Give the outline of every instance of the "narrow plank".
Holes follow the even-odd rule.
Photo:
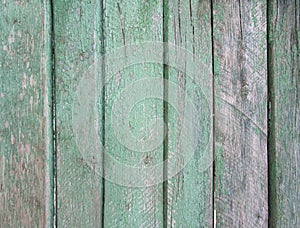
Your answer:
[[[55,47],[55,86],[56,94],[55,98],[56,106],[56,137],[57,169],[57,223],[58,227],[100,227],[102,220],[102,179],[97,172],[96,167],[92,166],[82,150],[82,146],[90,140],[88,133],[84,132],[80,135],[73,123],[76,114],[80,113],[87,116],[90,115],[82,110],[73,110],[79,96],[78,91],[78,87],[81,81],[87,74],[91,73],[91,68],[99,61],[100,53],[100,19],[101,7],[100,2],[95,0],[89,1],[73,1],[54,1],[53,5],[54,17]],[[84,102],[88,97],[84,97],[78,102]],[[79,144],[78,137],[82,139],[83,144]]]
[[[269,158],[270,166],[269,170],[270,182],[270,223],[271,227],[300,227],[300,222],[299,216],[300,212],[300,173],[299,175],[300,165],[299,161],[300,157],[300,102],[299,97],[300,93],[299,60],[299,32],[300,28],[299,13],[300,1],[269,1],[268,7],[268,24],[269,28],[268,41],[268,55],[270,102],[270,118],[271,122],[270,129],[270,152]]]
[[[268,214],[267,153],[267,88],[266,15],[266,2],[258,0],[253,1],[214,1],[213,6],[213,18],[214,56],[216,125],[215,130],[216,143],[215,188],[215,194],[216,226],[245,227],[266,227],[268,223]]]
[[[1,10],[0,21],[1,58],[0,69],[0,183],[0,227],[42,227],[52,225],[53,214],[52,184],[51,180],[52,160],[51,155],[52,151],[51,118],[51,49],[50,32],[51,28],[49,7],[49,1],[1,1],[0,6]]]
[[[213,205],[212,195],[213,191],[212,160],[212,111],[212,53],[211,30],[211,10],[210,1],[187,1],[175,0],[169,2],[168,35],[168,42],[173,45],[183,48],[184,51],[174,50],[174,47],[169,47],[169,60],[170,64],[169,73],[169,81],[176,84],[177,88],[169,85],[168,98],[169,105],[168,112],[169,137],[168,142],[168,158],[178,156],[177,160],[169,160],[168,167],[167,198],[168,199],[166,223],[167,227],[212,227],[213,215]],[[179,168],[184,167],[181,171],[175,175],[172,171],[173,166]],[[176,107],[171,103],[174,96],[177,103]],[[195,113],[191,112],[189,105],[193,106]],[[176,65],[172,64],[173,60],[180,63]],[[187,58],[186,52],[191,53]],[[186,117],[187,123],[183,121]]]
[[[152,168],[162,163],[163,154],[162,147],[162,137],[156,148],[145,150],[146,142],[157,132],[162,132],[163,124],[154,125],[157,120],[160,124],[163,118],[162,99],[149,98],[150,93],[162,98],[162,82],[158,85],[154,82],[147,81],[147,79],[162,79],[163,72],[162,61],[162,54],[159,62],[149,63],[145,60],[156,58],[147,48],[145,41],[162,42],[162,1],[145,1],[141,0],[127,1],[120,1],[106,0],[105,5],[105,48],[106,55],[116,55],[116,62],[111,63],[107,61],[107,71],[105,83],[105,143],[108,155],[115,160],[114,170],[109,171],[109,164],[105,162],[104,167],[107,177],[105,185],[104,227],[162,227],[163,221],[162,181],[157,181],[157,177],[163,173],[161,168],[157,174]],[[115,134],[113,122],[117,123],[117,131],[122,131],[128,124],[129,128],[122,137]],[[137,44],[137,55],[135,60],[131,61],[133,50],[130,44]],[[138,169],[150,169],[146,176],[142,171],[140,175]],[[139,145],[132,144],[134,138],[143,143]],[[128,105],[133,105],[131,110],[127,110]],[[134,167],[138,168],[135,172],[130,169]],[[114,112],[113,107],[117,108],[119,112]],[[153,48],[154,53],[158,52],[157,48]],[[126,165],[131,168],[127,169],[121,165]],[[122,46],[126,48],[115,51]],[[140,102],[134,99],[140,97]],[[139,85],[138,89],[132,85]],[[131,177],[133,182],[128,182]],[[132,137],[130,141],[125,140]],[[116,65],[115,69],[111,64]]]

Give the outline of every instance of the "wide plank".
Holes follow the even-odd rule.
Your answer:
[[[167,22],[164,33],[168,36],[166,40],[170,45],[168,48],[168,81],[169,81],[167,102],[168,106],[168,170],[167,192],[165,196],[167,199],[167,208],[165,220],[165,227],[212,227],[213,219],[213,159],[213,137],[212,124],[213,116],[212,57],[211,22],[211,6],[210,1],[189,1],[175,0],[168,2],[168,14],[164,17]],[[173,172],[174,165],[179,172]]]
[[[216,226],[245,227],[266,227],[268,223],[268,196],[267,151],[267,72],[266,5],[265,1],[258,0],[250,1],[227,1],[219,0],[213,2],[213,27],[215,90],[215,156],[215,193],[214,197],[215,219]]]
[[[0,183],[0,227],[45,227],[53,224],[53,205],[52,158],[51,97],[52,92],[51,37],[51,14],[49,1],[40,1],[36,0],[28,1],[0,1],[0,39],[1,43],[0,54],[1,58],[0,65]]]
[[[57,198],[56,202],[57,218],[57,223],[58,227],[100,227],[102,223],[102,178],[99,174],[99,168],[101,164],[96,165],[89,159],[89,155],[93,155],[96,151],[92,151],[88,155],[84,149],[89,147],[90,143],[94,143],[87,131],[82,132],[77,128],[81,126],[79,121],[84,121],[86,116],[90,116],[89,110],[85,110],[83,104],[87,103],[88,98],[84,92],[89,92],[90,84],[85,90],[81,91],[81,85],[84,85],[86,76],[96,76],[97,72],[95,68],[100,58],[101,42],[101,32],[100,28],[102,7],[99,1],[94,0],[90,1],[85,0],[81,1],[74,0],[70,1],[53,1],[55,46],[55,119],[56,153],[57,163],[56,168]],[[89,121],[84,125],[90,129],[95,128]],[[92,92],[91,97],[95,95],[95,91]]]
[[[162,49],[155,48],[157,42],[162,42],[162,1],[145,1],[141,0],[127,1],[119,1],[107,0],[105,4],[105,57],[104,61],[106,66],[104,75],[105,99],[105,142],[106,153],[104,160],[105,184],[104,227],[161,227],[163,223],[163,197],[161,180],[159,179],[163,172],[160,166],[163,156],[162,135],[163,125],[158,123],[162,123],[163,118],[162,99],[162,80],[163,75],[162,58]],[[114,161],[113,169],[111,169],[108,160]],[[157,141],[150,141],[160,136]],[[151,63],[150,59],[158,59]],[[155,57],[154,53],[160,53]],[[111,61],[114,57],[115,61]]]

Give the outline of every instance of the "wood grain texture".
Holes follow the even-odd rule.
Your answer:
[[[299,13],[300,2],[296,0],[294,1],[269,1],[268,8],[269,37],[268,42],[269,47],[268,51],[268,62],[270,83],[269,83],[271,111],[270,116],[271,125],[270,128],[271,144],[269,153],[270,159],[270,166],[269,170],[270,182],[270,221],[271,227],[300,227],[300,173],[299,175],[300,165],[299,161],[300,157],[300,90],[299,59],[299,34],[300,26],[299,22],[300,12]]]
[[[49,1],[1,1],[0,6],[0,39],[1,43],[0,54],[1,58],[0,65],[0,183],[0,227],[40,227],[52,225],[53,217],[51,190],[51,167],[52,163],[51,152],[52,139],[51,132],[51,55],[49,8]]]
[[[174,83],[179,87],[175,89],[169,86],[168,97],[170,101],[175,96],[178,103],[177,108],[169,104],[168,113],[168,124],[169,128],[168,139],[168,158],[177,155],[176,166],[178,167],[185,163],[186,155],[189,149],[183,141],[188,142],[188,145],[195,144],[195,148],[184,169],[173,177],[169,177],[167,184],[167,212],[166,223],[167,227],[211,227],[213,219],[213,204],[212,195],[213,191],[212,160],[212,145],[213,141],[208,141],[212,135],[212,55],[211,30],[211,14],[210,1],[186,1],[177,0],[173,1],[169,1],[168,34],[168,43],[179,46],[191,53],[192,58],[186,58],[185,53],[175,52],[169,49],[169,56],[170,62],[177,55],[177,59],[183,67],[174,66],[170,66],[169,71],[169,81]],[[187,125],[182,120],[182,116],[188,117],[188,121],[192,123],[188,130],[189,134],[186,135],[185,129]],[[188,112],[188,108],[189,102],[195,109],[195,113]],[[196,72],[189,69],[191,63],[195,67],[200,70]],[[168,163],[168,176],[170,174],[173,164]]]
[[[216,226],[245,227],[266,227],[268,223],[268,206],[267,157],[267,78],[266,13],[266,3],[260,0],[256,1],[213,1],[213,18],[214,56],[216,125],[215,132],[216,141],[215,194]]]
[[[72,124],[72,109],[74,101],[76,98],[76,89],[79,82],[92,64],[98,61],[100,54],[100,17],[101,7],[99,1],[94,0],[90,1],[75,1],[54,1],[53,5],[54,19],[55,45],[55,74],[56,94],[55,98],[56,106],[56,126],[57,172],[57,221],[58,227],[100,227],[102,219],[102,179],[96,172],[93,166],[90,166],[79,149],[76,143],[74,130]],[[86,140],[86,135],[82,134],[82,141]]]
[[[300,164],[300,89],[299,60],[300,0],[251,1],[233,0],[200,1],[192,0],[69,0],[47,1],[3,0],[0,4],[0,44],[0,227],[129,227],[300,227]],[[93,163],[85,158],[78,143],[78,133],[74,127],[74,104],[78,98],[77,89],[84,75],[93,73],[102,77],[98,101],[97,133],[106,147],[107,154],[102,157],[103,151],[99,150],[100,158]],[[155,134],[167,130],[167,134],[154,149],[142,153],[144,146],[126,145],[126,138],[129,134],[144,143]],[[148,50],[145,41],[160,42],[169,42],[169,46],[160,44],[161,50],[133,51],[133,43],[140,50]],[[145,175],[130,172],[121,164],[152,170]],[[122,181],[129,180],[131,176],[137,177],[142,186],[136,187],[134,183],[122,186]],[[186,165],[186,150],[193,142],[197,145]],[[127,124],[131,132],[118,138],[115,132],[123,129]],[[149,96],[137,101],[136,97],[154,92],[165,100]],[[81,139],[88,147],[93,142],[84,131]],[[169,158],[173,158],[160,170],[151,169]],[[189,131],[184,131],[183,116],[188,116]],[[158,62],[147,62],[154,53],[161,57]],[[186,113],[190,101],[197,112]],[[115,62],[105,61],[112,52],[116,58]],[[160,79],[159,84],[152,84],[146,79]],[[130,55],[136,53],[143,54],[135,58],[135,65]],[[213,105],[215,109],[215,129],[212,121]],[[174,170],[183,165],[184,169],[174,175]],[[107,179],[102,179],[100,168],[105,171]],[[114,170],[106,156],[114,159]],[[127,105],[134,103],[128,114]],[[138,89],[131,86],[140,82]],[[162,184],[163,176],[169,179]],[[88,101],[83,98],[78,105]],[[212,167],[212,155],[216,156]],[[154,125],[157,120],[161,125]]]
[[[139,80],[150,78],[162,78],[163,73],[162,60],[160,64],[154,63],[141,63],[152,53],[145,53],[145,56],[138,57],[142,62],[132,66],[128,66],[124,69],[118,69],[111,75],[104,75],[111,80],[106,80],[105,87],[105,143],[109,155],[115,159],[116,163],[129,165],[131,167],[152,167],[162,162],[162,145],[158,145],[156,149],[146,152],[141,152],[142,148],[136,148],[136,152],[127,148],[122,138],[117,138],[113,130],[111,122],[111,118],[113,114],[112,107],[116,103],[118,99],[124,99],[126,104],[131,104],[132,98],[141,95],[145,89],[142,85],[138,90],[129,91],[130,96],[124,96],[124,91],[131,85],[135,83]],[[153,182],[155,173],[151,175],[137,177],[146,184],[139,187],[130,186],[122,186],[117,182],[108,180],[105,183],[104,227],[161,227],[163,222],[163,203],[162,184],[157,183],[147,187],[146,185]],[[143,42],[155,41],[162,42],[162,5],[161,1],[145,1],[141,0],[129,1],[117,1],[109,0],[105,2],[105,51],[107,54],[114,53],[116,49],[126,45],[134,44],[140,45],[139,50],[143,49]],[[144,99],[134,105],[127,116],[126,107],[120,107],[123,114],[118,120],[120,129],[129,123],[131,134],[140,141],[147,140],[153,132],[158,131],[163,129],[153,129],[153,123],[158,120],[163,118],[162,100],[150,98],[151,99]],[[133,174],[127,173],[117,165],[116,173],[114,174],[125,179]],[[125,52],[119,53],[117,57],[124,56],[121,60],[126,62],[130,58],[127,54],[133,52],[127,45]],[[104,171],[108,167],[104,164]],[[153,88],[149,88],[150,93]]]

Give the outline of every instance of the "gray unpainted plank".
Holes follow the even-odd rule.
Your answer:
[[[213,1],[213,20],[215,95],[215,135],[216,139],[215,150],[215,192],[214,197],[215,207],[215,226],[246,227],[266,227],[268,223],[268,190],[267,167],[267,73],[266,2],[258,0],[259,1]]]

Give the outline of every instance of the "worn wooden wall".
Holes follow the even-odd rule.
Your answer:
[[[300,89],[299,60],[300,0],[238,0],[152,0],[105,0],[1,0],[0,30],[0,227],[70,227],[300,227]],[[159,144],[146,151],[138,142],[160,135]],[[127,133],[116,136],[114,117],[120,120],[116,129],[130,129],[131,134]],[[90,136],[91,132],[86,126],[96,125],[97,140]],[[135,148],[125,140],[133,136],[138,139]],[[90,97],[96,94],[95,106],[89,109]],[[189,116],[187,126],[182,123],[180,116]],[[88,156],[83,152],[96,149],[98,153]],[[174,175],[174,170],[184,164],[184,169]],[[140,82],[139,91],[130,85]],[[107,154],[99,146],[100,142],[107,148]],[[189,101],[196,112],[189,112]],[[82,118],[83,125],[76,125],[78,118]],[[97,114],[89,113],[94,107]],[[137,100],[142,95],[148,99]],[[96,79],[85,75],[96,75]],[[158,166],[165,160],[165,166]],[[130,170],[138,166],[143,168]]]

